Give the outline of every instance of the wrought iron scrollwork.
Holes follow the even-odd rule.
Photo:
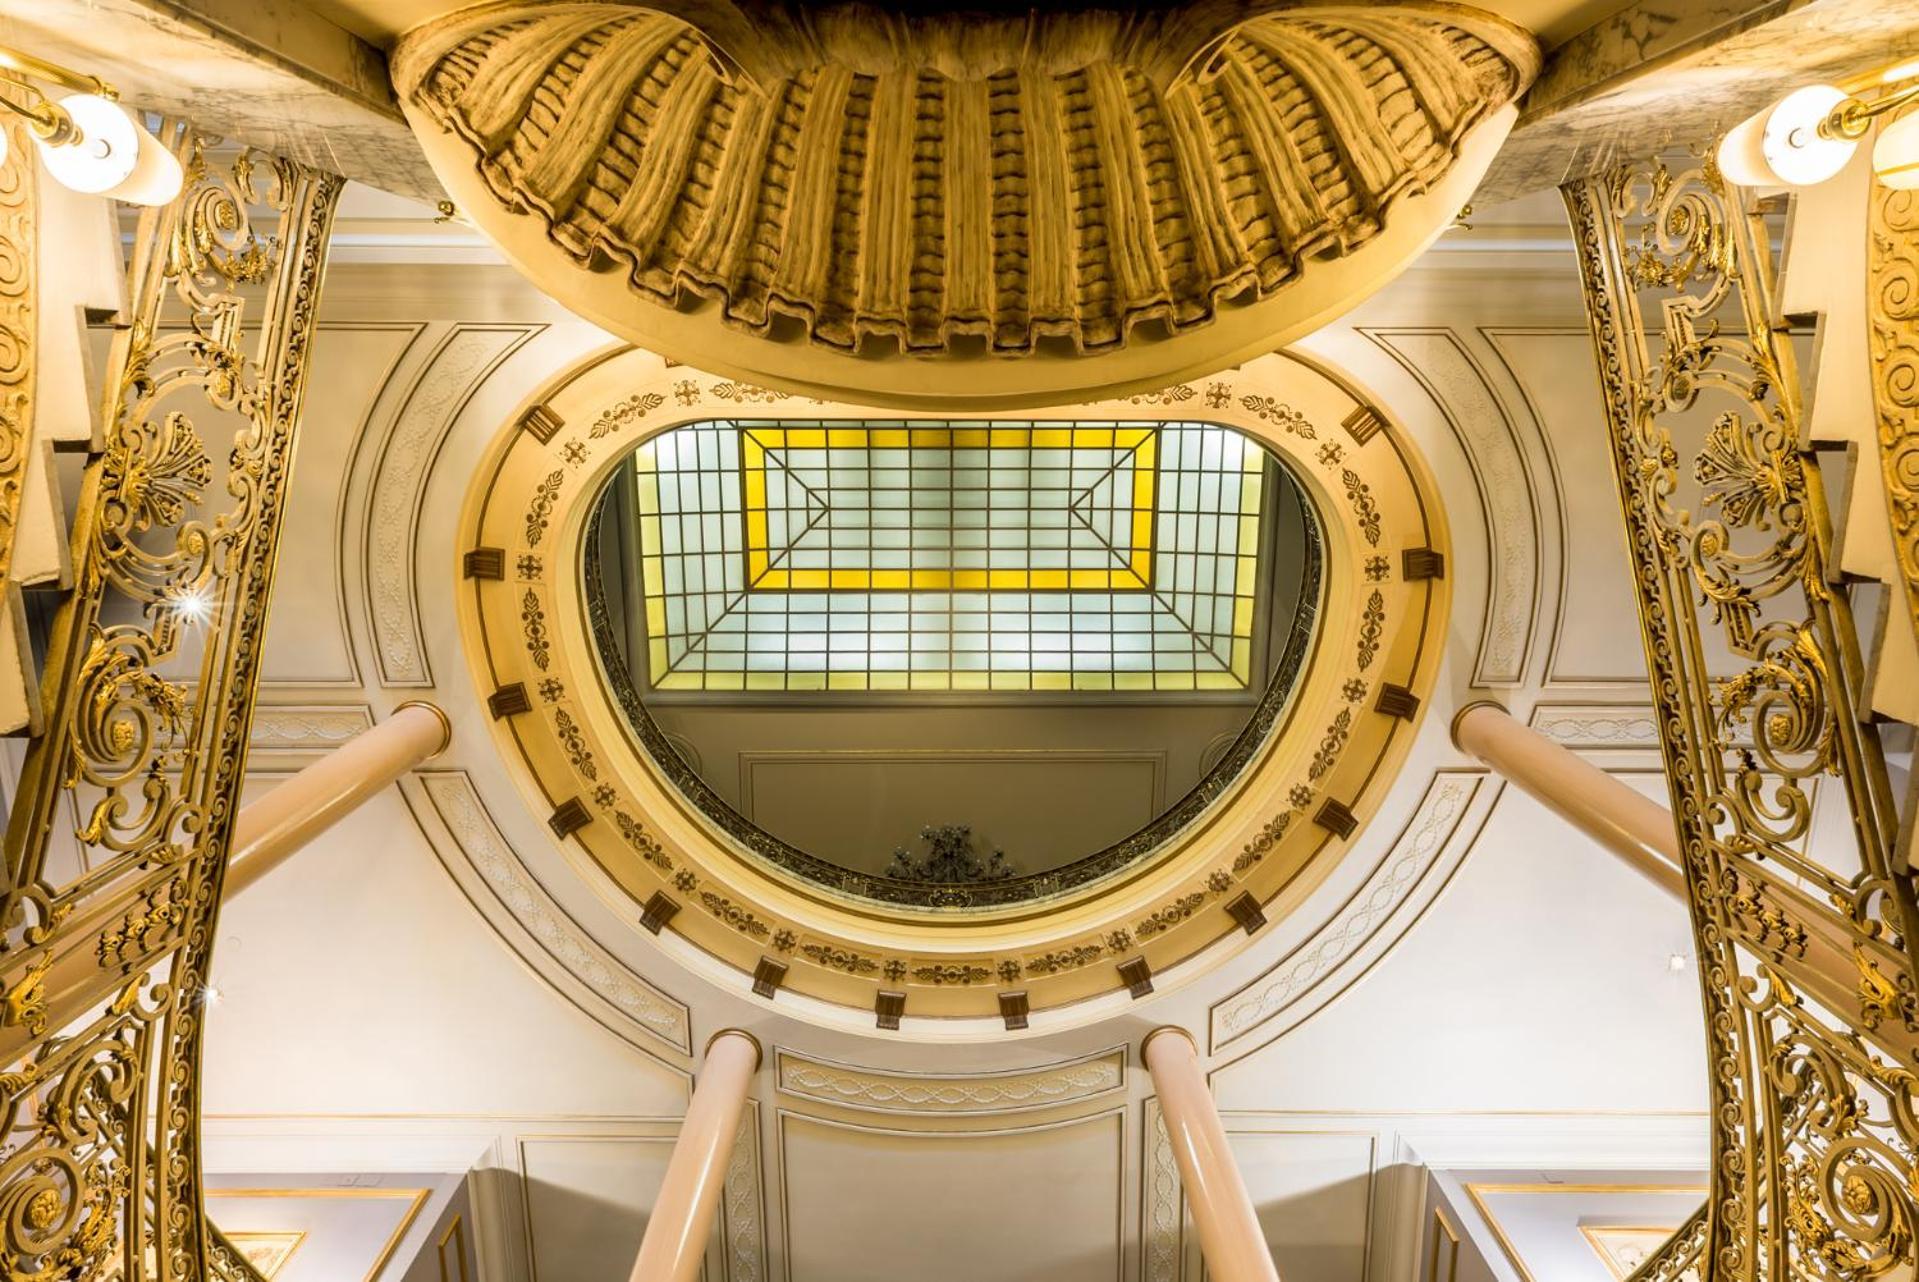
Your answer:
[[[202,1206],[199,1085],[205,1002],[222,878],[241,786],[261,647],[338,178],[252,151],[218,161],[194,133],[176,124],[165,131],[187,174],[180,198],[143,214],[133,241],[128,311],[116,333],[104,403],[104,450],[90,460],[74,514],[74,587],[55,618],[45,663],[46,733],[31,743],[5,840],[6,878],[0,885],[0,1277],[42,1279],[257,1280],[258,1274],[209,1226]]]
[[[1919,1215],[1914,1088],[1919,1061],[1913,884],[1893,855],[1896,821],[1883,759],[1864,712],[1859,648],[1846,595],[1832,586],[1829,519],[1817,459],[1802,450],[1800,385],[1789,341],[1777,324],[1768,211],[1727,188],[1710,166],[1681,172],[1647,162],[1565,188],[1581,263],[1668,782],[1684,860],[1705,1008],[1712,1131],[1709,1204],[1635,1277],[1654,1282],[1695,1274],[1709,1282],[1847,1282],[1911,1276]],[[1850,815],[1853,842],[1810,841],[1815,788],[1837,789]]]

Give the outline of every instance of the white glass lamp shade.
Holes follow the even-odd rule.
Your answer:
[[[1836,175],[1849,161],[1857,145],[1854,140],[1825,137],[1819,125],[1849,96],[1833,86],[1813,85],[1794,91],[1770,109],[1745,121],[1724,137],[1717,154],[1720,171],[1729,180],[1743,187],[1814,186]]]
[[[39,150],[49,172],[61,184],[77,192],[106,196],[140,204],[164,204],[179,192],[183,177],[177,158],[113,101],[93,95],[70,95],[58,103],[71,116],[81,135],[76,141],[62,144],[39,143]]]
[[[1919,188],[1919,114],[1909,114],[1884,125],[1874,146],[1872,158],[1875,175],[1881,183],[1891,188],[1906,190]]]

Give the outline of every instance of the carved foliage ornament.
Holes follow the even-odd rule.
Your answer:
[[[1125,5],[999,18],[920,7],[911,19],[870,4],[773,5],[769,0],[672,0],[647,8],[615,3],[486,5],[410,31],[396,50],[392,70],[405,108],[448,190],[545,290],[625,336],[672,357],[765,380],[917,401],[933,394],[979,396],[982,373],[1006,396],[1040,397],[1042,388],[1006,365],[932,386],[928,366],[875,375],[885,357],[1080,356],[1131,350],[1130,373],[1047,375],[1047,398],[1135,381],[1157,387],[1269,349],[1382,284],[1457,208],[1399,205],[1440,185],[1461,161],[1468,134],[1503,113],[1535,76],[1539,53],[1527,32],[1464,5],[1235,6],[1251,18],[1228,27],[1205,4]],[[1400,239],[1371,276],[1341,279],[1334,298],[1307,293],[1231,333],[1208,327],[1225,312],[1277,302],[1317,268],[1364,251],[1391,227]],[[1136,354],[1159,343],[1191,350],[1143,370]],[[771,342],[745,350],[708,322]],[[805,364],[768,355],[775,344],[801,348]]]

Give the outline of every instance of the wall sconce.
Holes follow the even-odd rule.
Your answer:
[[[179,193],[184,178],[178,158],[117,103],[115,91],[97,77],[82,75],[16,51],[0,48],[0,91],[0,105],[25,119],[49,174],[71,190],[146,205],[166,204]],[[36,79],[73,91],[55,102],[36,86]],[[5,158],[6,135],[0,131],[0,162]]]
[[[1892,68],[1878,82],[1902,86],[1873,99],[1828,85],[1812,85],[1793,91],[1773,106],[1746,120],[1725,136],[1716,152],[1719,169],[1727,179],[1741,186],[1811,186],[1827,180],[1844,168],[1877,119],[1919,99],[1919,61]],[[1891,188],[1919,188],[1919,115],[1894,120],[1882,130],[1871,155],[1877,179]]]

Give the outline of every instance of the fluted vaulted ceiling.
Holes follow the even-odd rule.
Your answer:
[[[606,4],[480,6],[430,22],[401,39],[392,64],[404,105],[439,175],[464,209],[545,291],[650,349],[771,385],[882,403],[1008,406],[1129,390],[1208,373],[1296,338],[1378,288],[1453,218],[1496,148],[1539,61],[1533,37],[1500,18],[1461,6],[1097,5],[984,20],[887,5],[667,4],[651,8]]]

